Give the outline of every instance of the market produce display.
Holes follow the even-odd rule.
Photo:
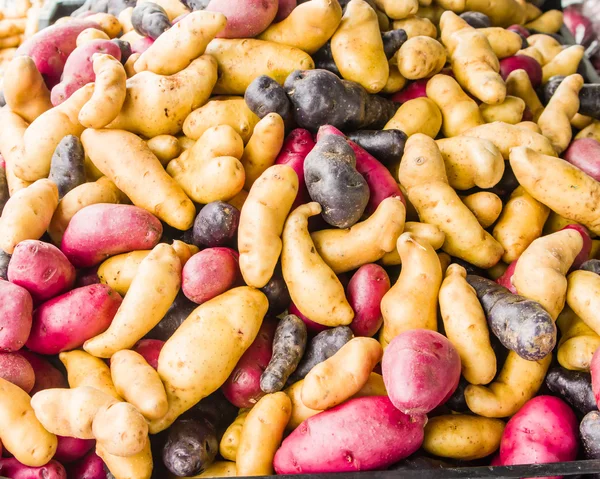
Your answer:
[[[38,5],[19,1],[0,18],[0,45],[13,49],[0,59],[3,105],[0,109],[0,421],[0,476],[16,479],[131,479],[245,476],[561,462],[600,457],[600,86],[582,75],[583,46],[563,44],[563,13],[519,0],[87,0],[71,15],[36,33],[26,26]]]

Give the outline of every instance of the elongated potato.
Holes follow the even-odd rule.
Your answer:
[[[576,73],[578,67],[586,51],[582,45],[572,45],[561,51],[552,58],[552,59],[542,66],[542,83],[545,84],[552,77],[558,75],[568,76]]]
[[[129,349],[146,334],[162,319],[173,302],[181,285],[181,263],[172,246],[162,243],[157,245],[147,257],[143,260],[124,300],[116,314],[109,328],[103,333],[85,342],[83,347],[88,352],[98,357],[110,358],[114,353],[123,349]]]
[[[274,23],[258,36],[259,39],[296,47],[311,55],[317,52],[335,33],[342,19],[342,9],[338,2],[327,0],[313,0],[298,5],[287,18],[280,22]]]
[[[303,379],[293,384],[284,391],[287,394],[291,401],[291,414],[290,419],[286,428],[288,432],[293,430],[307,419],[323,411],[320,410],[315,410],[307,407],[303,402],[301,398],[304,381]]]
[[[375,5],[389,17],[395,20],[399,20],[404,19],[412,15],[416,14],[419,9],[419,4],[418,0],[374,0]]]
[[[77,350],[66,352],[59,353],[59,358],[67,370],[67,377],[70,388],[75,388],[88,386],[103,392],[119,401],[122,400],[113,383],[109,367],[105,362],[84,351]]]
[[[502,418],[514,415],[525,403],[535,395],[543,383],[547,371],[552,360],[551,354],[538,361],[529,361],[519,357],[514,351],[509,351],[508,355],[502,370],[494,382],[487,386],[469,385],[465,390],[465,399],[470,410],[480,416],[491,418]]]
[[[404,232],[412,233],[418,243],[422,244],[424,242],[430,244],[435,251],[442,247],[445,237],[444,233],[436,226],[425,223],[411,222],[406,222],[404,226]],[[385,254],[381,259],[381,264],[388,266],[395,265],[400,265],[402,261],[396,247],[390,252]]]
[[[563,12],[559,10],[548,10],[535,18],[535,19],[525,24],[526,28],[535,30],[544,33],[557,33],[563,25]]]
[[[406,33],[409,39],[416,36],[428,36],[432,38],[437,38],[437,27],[428,19],[415,15],[401,20],[395,20],[393,23],[393,29],[403,29]]]
[[[479,106],[483,118],[486,123],[491,123],[497,121],[501,121],[510,124],[518,124],[522,119],[525,108],[525,102],[520,98],[513,96],[507,95],[502,103],[494,105],[487,105],[483,103]]]
[[[0,437],[3,447],[12,454],[18,461],[27,466],[36,467],[44,465],[53,457],[57,447],[57,439],[55,435],[50,433],[45,429],[37,418],[31,405],[31,399],[27,393],[17,386],[0,377]]]
[[[283,433],[291,415],[291,401],[283,391],[271,394],[267,394],[250,410],[242,428],[239,445],[236,455],[236,472],[238,476],[268,475],[273,474],[273,458],[283,438]]]
[[[506,79],[507,94],[511,96],[521,98],[532,113],[533,117],[533,121],[537,122],[538,119],[544,110],[545,109],[531,83],[529,76],[525,70],[519,69],[511,72]]]
[[[463,202],[474,215],[482,227],[485,229],[493,225],[500,215],[503,207],[502,200],[494,193],[486,191],[481,191],[461,198]]]
[[[227,429],[223,435],[219,445],[219,452],[222,457],[230,461],[235,461],[236,459],[242,429],[249,411],[249,409],[240,409],[239,413],[234,421]]]
[[[502,420],[458,414],[456,415],[442,415],[430,419],[425,427],[423,447],[425,451],[436,456],[462,460],[476,460],[490,455],[499,449],[505,424]]]
[[[496,373],[496,356],[491,346],[486,317],[474,290],[466,281],[466,271],[461,265],[451,264],[447,270],[439,292],[439,303],[445,331],[448,338],[456,348],[461,358],[462,374],[470,384],[487,384],[492,381]]]
[[[190,63],[204,53],[209,43],[225,27],[227,19],[222,13],[205,11],[200,10],[190,13],[161,35],[153,42],[147,50],[143,52],[134,65],[136,72],[149,71],[161,75],[172,75],[188,67]]]
[[[171,135],[159,135],[147,141],[148,146],[153,153],[158,158],[162,165],[166,167],[169,162],[178,156],[183,150],[177,138]]]
[[[14,194],[6,203],[0,217],[0,248],[10,255],[18,243],[28,239],[39,239],[44,233],[50,223],[53,214],[58,204],[58,190],[55,184],[47,179],[41,179]]]
[[[419,244],[411,233],[404,233],[398,238],[397,247],[403,266],[398,280],[384,296],[381,302],[381,310],[384,321],[379,337],[381,344],[385,347],[397,336],[405,331],[415,329],[424,329],[437,330],[437,315],[438,293],[442,280],[442,272],[440,262],[434,249],[427,243]]]
[[[324,410],[334,407],[359,392],[366,383],[373,368],[380,362],[384,352],[378,341],[372,338],[359,337],[351,340],[330,358],[314,367],[304,379],[301,394],[302,403],[312,409]]]
[[[126,457],[110,454],[101,443],[96,443],[96,454],[100,457],[115,479],[150,479],[152,474],[153,466],[153,462],[150,441],[148,440],[142,451],[132,456]]]
[[[495,55],[500,59],[515,55],[522,48],[522,41],[521,37],[518,33],[499,27],[490,27],[478,29],[486,36]]]
[[[149,211],[168,224],[184,231],[192,226],[196,212],[194,205],[174,179],[165,172],[160,162],[148,147],[146,143],[136,135],[122,130],[95,130],[87,129],[82,136],[82,142],[85,149],[95,166],[112,181],[122,191],[129,197],[134,204]],[[140,178],[144,180],[144,187],[140,187]]]
[[[14,163],[22,162],[24,151],[24,134],[28,127],[28,123],[17,114],[11,111],[7,106],[0,110],[0,121],[3,127],[0,130],[0,152],[6,163],[5,171],[9,192],[11,196],[16,192],[30,185],[31,183],[20,178],[15,175]]]
[[[436,137],[442,125],[442,115],[439,109],[433,101],[428,98],[420,97],[408,101],[401,105],[394,115],[385,126],[383,130],[394,129],[401,130],[409,137],[415,134],[422,133],[432,138]]]
[[[365,264],[375,262],[382,258],[384,254],[395,250],[397,239],[404,230],[405,208],[400,198],[396,197],[390,197],[383,200],[372,215],[364,221],[356,224],[348,229],[326,229],[311,234],[317,252],[328,266],[337,274],[353,270]]]
[[[567,301],[569,306],[578,317],[597,334],[600,334],[600,312],[599,308],[600,280],[600,276],[590,271],[578,270],[570,274],[568,278]]]
[[[268,308],[268,300],[262,292],[250,287],[239,287],[230,290],[204,303],[193,311],[165,344],[161,351],[158,362],[158,372],[165,386],[169,403],[169,411],[161,420],[150,422],[150,432],[154,434],[168,428],[179,415],[216,390],[226,381],[242,355],[255,339]]]
[[[590,368],[590,364],[594,353],[600,346],[600,336],[581,319],[575,313],[567,304],[557,319],[557,324],[561,332],[561,338],[558,347],[557,358],[560,365],[569,370],[589,372]]]
[[[586,138],[593,138],[600,142],[600,121],[594,120],[590,125],[576,134],[575,139]],[[1,148],[1,143],[0,146]]]
[[[114,402],[116,403],[101,407],[95,416],[92,425],[92,431],[97,442],[109,453],[117,456],[130,457],[142,452],[149,440],[148,435],[148,425],[145,419],[139,411],[134,406],[127,402]]]
[[[47,87],[32,58],[25,56],[18,56],[11,60],[4,72],[3,81],[3,90],[6,103],[11,110],[29,123],[33,122],[39,116],[53,107],[50,98],[50,92]]]
[[[282,250],[282,242],[281,237],[286,219],[298,192],[298,178],[294,169],[286,165],[273,165],[262,174],[251,189],[241,211],[238,233],[238,241],[240,269],[246,283],[250,286],[260,288],[266,285],[272,277]]]
[[[308,231],[308,218],[321,213],[321,207],[316,201],[300,206],[291,212],[285,223],[282,237],[283,245],[281,259],[283,275],[293,302],[303,313],[313,321],[326,326],[338,326],[350,324],[354,316],[354,312],[347,301],[343,287],[336,275],[315,250],[315,245]]]
[[[536,49],[541,54],[542,60],[541,65],[543,66],[552,61],[553,58],[563,51],[563,46],[552,36],[544,34],[535,34],[528,37],[528,44]]]

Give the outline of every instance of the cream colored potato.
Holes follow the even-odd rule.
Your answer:
[[[113,476],[117,479],[150,479],[152,474],[153,466],[153,462],[150,441],[147,441],[143,450],[139,453],[133,456],[125,457],[109,454],[100,442],[96,444],[96,454],[102,459]]]
[[[539,32],[546,33],[557,33],[563,25],[563,12],[559,10],[548,10],[537,17],[536,19],[525,24],[526,28],[535,30]]]
[[[444,233],[437,227],[426,223],[412,222],[406,222],[404,226],[404,232],[412,233],[417,242],[421,243],[425,242],[431,245],[434,250],[441,248],[445,239]],[[402,261],[396,247],[390,252],[385,254],[381,259],[381,264],[388,266],[393,265],[400,265]]]
[[[59,358],[65,367],[70,388],[89,387],[96,389],[117,400],[122,401],[113,383],[109,367],[104,361],[84,351],[78,350],[63,352],[59,354]]]
[[[400,20],[395,20],[393,23],[393,29],[402,29],[407,33],[408,38],[412,38],[416,36],[428,36],[432,38],[437,38],[437,27],[428,19],[416,15]]]
[[[106,13],[101,12],[95,13],[86,17],[91,22],[97,23],[100,27],[110,38],[114,38],[118,36],[121,31],[121,26],[118,20],[114,15]]]
[[[531,46],[526,48],[522,49],[517,52],[517,55],[523,55],[528,56],[536,60],[540,65],[544,65],[545,64],[543,55],[542,54],[535,46]]]
[[[8,107],[0,108],[0,122],[3,126],[0,129],[0,153],[4,158],[6,165],[5,169],[9,193],[11,196],[18,191],[32,184],[17,177],[14,170],[14,164],[22,161],[22,157],[24,154],[24,134],[29,124],[17,114],[11,111]]]
[[[592,117],[583,115],[576,113],[572,118],[570,122],[572,127],[578,130],[582,130],[590,125],[591,125],[594,120]]]
[[[92,425],[93,435],[99,445],[100,443],[105,451],[116,456],[130,457],[142,452],[149,441],[148,434],[148,425],[145,419],[139,411],[133,405],[126,402],[115,402],[115,403],[101,407],[94,417]]]
[[[290,397],[291,405],[291,413],[290,418],[285,431],[292,431],[307,419],[323,411],[320,410],[315,410],[307,407],[302,401],[301,397],[304,381],[303,379],[289,386],[284,392]]]
[[[482,227],[485,229],[495,223],[501,213],[503,207],[502,200],[494,193],[485,191],[481,191],[461,198],[463,202],[474,215]]]
[[[600,346],[600,336],[574,313],[567,304],[556,321],[561,333],[561,338],[558,345],[557,358],[560,365],[565,368],[571,370],[589,372],[590,368],[590,364],[594,353]]]
[[[419,4],[418,0],[374,0],[375,5],[381,10],[386,13],[387,16],[395,20],[400,20],[416,14],[419,9]]]
[[[531,22],[531,21],[536,19],[537,18],[542,14],[542,10],[540,9],[535,5],[531,3],[527,2],[525,2],[526,18],[526,22]]]
[[[600,334],[600,276],[590,271],[579,270],[572,273],[568,276],[567,302],[569,306],[578,317],[597,334]],[[566,230],[570,232],[575,230]]]
[[[563,51],[563,46],[552,36],[544,34],[535,34],[528,37],[528,44],[536,49],[540,54],[542,59],[541,63],[542,67],[552,61],[557,55]]]
[[[511,72],[506,80],[507,94],[522,99],[533,115],[533,120],[536,122],[544,110],[544,107],[539,99],[536,92],[530,82],[529,76],[525,70],[519,69]]]
[[[514,55],[522,48],[522,41],[521,37],[518,33],[499,27],[490,27],[484,28],[477,29],[486,36],[495,55],[500,59],[506,58]]]
[[[563,50],[542,67],[542,83],[546,83],[551,77],[558,75],[562,75],[566,76],[575,74],[580,63],[584,55],[585,51],[584,47],[580,45],[573,45]]]
[[[525,108],[525,102],[520,98],[507,95],[503,103],[495,105],[487,105],[482,103],[479,107],[483,118],[486,123],[491,123],[497,121],[501,121],[510,124],[518,124],[522,119]]]
[[[17,56],[11,60],[4,72],[3,79],[3,88],[6,104],[16,114],[29,123],[33,122],[39,116],[53,107],[50,98],[50,92],[47,87],[32,58],[25,56]]]
[[[498,0],[492,3],[487,0],[466,0],[465,9],[469,11],[477,11],[486,14],[490,19],[493,26],[507,27],[514,24],[522,24],[525,20],[525,8],[523,4],[517,0]]]
[[[180,155],[182,148],[177,138],[171,135],[160,135],[146,141],[148,146],[152,152],[159,160],[164,168],[172,160]]]
[[[435,103],[428,98],[420,97],[408,101],[401,105],[394,115],[385,126],[383,130],[392,129],[398,129],[402,131],[409,137],[414,134],[421,133],[433,138],[437,136],[442,124],[442,115]]]
[[[198,475],[194,476],[194,479],[208,478],[221,477],[236,477],[236,466],[235,462],[227,461],[216,461],[209,465],[204,472]]]
[[[593,138],[600,142],[600,121],[594,120],[590,125],[576,134],[575,139],[586,138]]]
[[[392,57],[389,61],[389,76],[386,84],[380,93],[386,95],[390,95],[398,92],[403,89],[406,85],[407,81],[401,74],[398,70],[397,65],[396,58]]]
[[[396,55],[399,72],[407,79],[412,80],[427,78],[440,72],[446,63],[446,49],[436,40],[427,36],[417,36],[408,40],[401,46]]]
[[[91,41],[100,39],[103,40],[110,40],[110,38],[103,30],[95,28],[87,28],[80,33],[77,37],[76,43],[77,47],[81,46]]]
[[[229,425],[229,426],[224,433],[219,445],[219,452],[222,457],[228,460],[235,462],[241,434],[242,428],[250,409],[241,409],[233,423]]]

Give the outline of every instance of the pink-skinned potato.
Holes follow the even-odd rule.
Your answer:
[[[420,79],[413,82],[408,85],[400,91],[391,96],[391,100],[396,103],[402,104],[408,101],[413,99],[422,97],[426,97],[426,88],[429,78],[423,78],[425,79]]]
[[[91,439],[84,439],[62,436],[57,436],[58,442],[56,451],[54,457],[54,459],[58,461],[62,464],[66,464],[80,459],[88,453],[95,445],[95,440]]]
[[[300,205],[311,201],[308,192],[304,176],[304,162],[306,157],[312,150],[316,144],[311,133],[307,130],[299,128],[292,131],[286,138],[279,154],[274,164],[284,164],[293,168],[298,177],[298,191],[297,196],[292,206],[292,210]]]
[[[574,413],[566,403],[557,397],[549,396],[538,396],[527,402],[508,422],[502,436],[500,448],[500,460],[503,465],[530,464],[543,464],[567,461],[572,461],[576,458],[578,450],[578,421]]]
[[[34,369],[24,356],[23,356],[17,352],[9,352],[5,353],[0,353],[0,377],[19,387],[28,393],[31,391],[35,383],[35,376]]]
[[[230,289],[235,285],[240,273],[238,260],[230,253],[230,248],[219,247],[208,248],[192,256],[186,263],[182,271],[182,290],[186,297],[197,304],[201,304],[221,294]]]
[[[110,325],[122,301],[121,296],[105,284],[96,284],[78,288],[44,303],[34,312],[32,329],[26,345],[29,349],[40,354],[51,355],[81,347],[85,341],[103,333]]]
[[[526,55],[517,55],[509,57],[500,60],[500,73],[503,79],[506,80],[510,73],[515,70],[521,69],[525,70],[529,77],[531,83],[534,88],[536,88],[542,84],[542,68],[538,61],[531,57]]]
[[[79,287],[86,286],[93,284],[100,284],[100,279],[97,274],[98,270],[98,266],[93,267],[85,269],[80,269],[77,273],[75,287]]]
[[[9,281],[28,290],[34,301],[41,302],[52,298],[71,289],[75,283],[76,275],[75,269],[62,252],[54,245],[37,240],[26,240],[18,243],[14,250],[7,272]]]
[[[303,314],[293,302],[289,305],[289,313],[298,316],[305,324],[307,328],[307,331],[310,336],[313,336],[319,333],[328,329],[328,327],[315,322],[310,319]]]
[[[32,321],[33,302],[31,296],[27,290],[8,281],[0,279],[0,351],[16,351],[22,348],[29,337]]]
[[[93,450],[81,459],[67,466],[68,476],[69,479],[106,479],[107,477],[104,463],[100,457]]]
[[[289,15],[297,5],[297,0],[279,0],[278,4],[278,8],[276,16],[274,20],[274,23],[280,22],[289,16]]]
[[[409,456],[419,449],[423,441],[423,430],[427,417],[422,415],[411,417],[396,409],[387,396],[372,396],[352,399],[340,405],[311,417],[299,425],[283,442],[274,459],[274,469],[279,474],[327,473],[381,470]]]
[[[205,10],[224,14],[227,18],[227,26],[216,36],[219,38],[252,38],[263,32],[273,21],[278,11],[279,4],[279,0],[211,0]]]
[[[153,38],[148,37],[144,37],[139,39],[138,39],[132,43],[131,47],[132,53],[137,53],[141,54],[145,52],[154,42]]]
[[[518,260],[514,260],[516,261],[511,262],[505,271],[500,277],[496,279],[496,283],[508,289],[512,294],[517,294],[516,287],[513,285],[512,280],[516,266]]]
[[[49,363],[44,357],[30,351],[22,350],[18,352],[29,362],[33,369],[35,374],[35,382],[33,387],[30,392],[31,396],[42,390],[57,388],[68,388],[69,386],[67,380],[61,371],[60,371]]]
[[[576,257],[571,267],[571,271],[579,269],[582,264],[589,259],[592,247],[592,239],[589,230],[585,226],[578,224],[572,224],[564,227],[563,230],[572,229],[580,233],[582,237],[583,241],[583,246],[580,252]]]
[[[159,243],[163,230],[162,225],[156,217],[144,209],[130,205],[106,204],[94,204],[81,209],[73,216],[63,236],[60,249],[75,267],[80,268],[95,266],[111,256],[138,250],[150,250]]]
[[[221,388],[222,391],[227,400],[237,407],[242,408],[249,408],[255,405],[261,397],[265,395],[260,386],[260,379],[272,356],[272,345],[276,327],[277,327],[277,321],[272,319],[266,318],[263,322],[259,331],[254,341],[241,357],[230,375]]]
[[[9,458],[0,458],[0,474],[1,476],[13,479],[67,479],[67,475],[64,466],[55,460],[52,460],[45,465],[40,467],[31,467],[23,464],[13,457]]]
[[[39,71],[42,75],[48,88],[52,88],[60,82],[64,67],[68,57],[77,48],[76,41],[79,34],[84,30],[88,28],[95,28],[99,29],[99,25],[94,22],[84,20],[72,19],[68,23],[57,25],[53,25],[38,32],[22,44],[15,53],[15,56],[24,55],[31,57],[34,61]]]
[[[591,380],[592,388],[594,395],[597,404],[600,404],[600,348],[594,352],[590,365]]]
[[[593,138],[581,138],[573,140],[572,142],[564,153],[564,159],[581,170],[585,173],[593,178],[597,181],[600,181],[600,142]]]
[[[133,346],[132,350],[138,353],[145,359],[147,363],[155,369],[159,368],[158,367],[158,360],[161,350],[165,343],[166,342],[156,339],[142,339]]]
[[[382,370],[384,382],[390,399],[396,408],[405,413],[411,415],[426,414],[448,400],[458,385],[461,373],[461,362],[458,352],[452,344],[446,337],[435,331],[420,329],[405,331],[394,338],[385,350],[382,362]]]
[[[352,277],[347,288],[347,299],[355,314],[350,326],[355,336],[362,336],[371,337],[375,335],[381,326],[383,321],[380,304],[383,297],[391,287],[389,277],[386,272],[381,266],[374,264],[367,264],[360,267]]]

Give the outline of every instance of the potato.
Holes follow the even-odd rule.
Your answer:
[[[475,460],[488,456],[498,450],[505,426],[502,420],[458,414],[438,416],[430,419],[425,427],[423,447],[425,451],[436,456],[462,460]]]
[[[103,392],[119,401],[122,400],[117,392],[112,380],[109,367],[104,361],[80,350],[59,353],[59,358],[67,370],[69,387],[76,388],[84,386],[88,386]]]
[[[222,0],[211,0],[209,1],[204,1],[202,8],[206,7],[206,11],[223,13],[227,18],[227,26],[218,36],[222,38],[249,38],[254,37],[262,32],[273,22],[278,10],[278,0],[268,0],[264,2],[253,0],[249,2],[237,0],[232,1]]]
[[[132,456],[126,457],[114,455],[107,452],[101,443],[96,443],[96,454],[100,457],[115,479],[151,479],[153,466],[152,453],[150,446],[150,441],[148,440],[143,450],[139,453]]]
[[[403,77],[413,80],[430,77],[440,72],[446,62],[446,51],[442,45],[434,39],[427,36],[417,36],[410,39],[401,46],[397,54],[398,68]]]
[[[282,118],[286,125],[291,126],[293,123],[293,116],[291,103],[282,85],[268,75],[261,75],[253,79],[244,94],[244,99],[248,108],[262,119],[269,114],[277,114]]]
[[[49,461],[46,465],[38,467],[33,467],[25,466],[14,457],[12,458],[4,458],[0,459],[0,467],[3,473],[15,479],[40,478],[42,477],[50,479],[67,479],[67,474],[63,465],[56,460]]]
[[[508,95],[507,95],[503,103],[492,105],[483,104],[479,106],[484,120],[487,123],[491,123],[497,121],[502,121],[509,124],[517,124],[522,120],[525,107],[525,102],[520,98]]]
[[[239,230],[240,269],[245,281],[248,285],[260,288],[266,285],[272,276],[282,250],[282,243],[281,238],[285,220],[289,213],[298,191],[298,177],[292,168],[286,165],[275,165],[268,168],[257,180],[250,190],[249,195],[241,211]]]
[[[383,318],[380,306],[381,300],[390,288],[390,281],[388,275],[381,266],[373,264],[365,264],[359,268],[349,281],[347,288],[347,293],[348,301],[355,313],[355,315],[350,327],[356,336],[360,336],[371,337],[375,335],[383,323]]]
[[[246,287],[239,287],[231,290],[197,307],[165,344],[160,354],[158,372],[165,386],[169,403],[169,412],[160,421],[151,421],[150,432],[155,433],[165,429],[182,413],[220,387],[231,373],[239,359],[255,338],[268,307],[268,301],[260,291]]]
[[[600,330],[596,305],[596,296],[600,283],[600,276],[590,271],[579,270],[572,273],[568,276],[567,302],[569,306],[577,316],[581,318],[594,332],[598,333]]]
[[[600,121],[594,120],[592,124],[580,131],[575,137],[575,139],[586,138],[593,138],[600,142]]]
[[[68,388],[68,382],[62,373],[41,356],[26,350],[20,350],[19,354],[27,359],[34,371],[35,377],[35,383],[29,394],[32,396],[39,391],[51,388]]]
[[[204,472],[196,476],[198,478],[227,477],[236,477],[236,466],[235,462],[229,461],[216,461],[209,465]]]
[[[16,351],[23,347],[30,333],[32,322],[32,310],[33,308],[32,299],[28,291],[24,288],[0,278],[0,350],[5,351]]]
[[[586,372],[572,371],[555,365],[547,374],[545,383],[548,389],[563,399],[568,403],[578,412],[584,414],[598,410],[593,388],[593,380],[590,374]]]
[[[228,290],[237,282],[240,275],[240,271],[238,260],[229,248],[218,248],[208,248],[194,255],[185,265],[182,271],[182,290],[186,297],[197,304],[201,304],[223,293]]]
[[[370,93],[377,93],[383,89],[388,81],[389,73],[389,68],[379,27],[376,13],[367,3],[361,0],[351,0],[346,7],[344,15],[338,28],[331,39],[331,51],[336,65],[344,79],[354,81],[361,85]]]
[[[219,77],[214,89],[213,94],[236,95],[243,95],[254,79],[262,75],[267,75],[282,85],[290,73],[296,70],[309,70],[314,68],[314,62],[308,54],[293,46],[282,45],[277,42],[248,39],[218,39],[211,41],[205,52],[216,59],[219,69]]]
[[[401,0],[397,1],[391,0],[373,0],[378,9],[382,10],[389,18],[396,20],[401,20],[416,14],[419,8],[419,2],[416,0]]]
[[[0,355],[0,378],[1,378],[15,385],[29,393],[33,387],[35,382],[35,374],[33,369],[27,360],[19,352],[2,352]]]
[[[146,141],[148,146],[152,152],[159,160],[163,166],[167,166],[168,162],[177,157],[182,151],[182,149],[177,138],[170,135],[160,135]]]
[[[308,232],[307,225],[309,217],[320,213],[322,207],[317,203],[313,202],[296,208],[288,217],[285,224],[282,237],[283,241],[282,257],[281,258],[283,275],[293,301],[313,321],[328,326],[335,326],[351,324],[354,314],[346,299],[343,287],[333,272],[318,254],[314,253],[314,243]]]
[[[49,224],[58,203],[58,191],[56,185],[48,179],[41,179],[11,196],[7,202],[0,217],[0,246],[7,254],[12,254],[18,243],[25,240],[32,239],[37,240],[43,235]]]
[[[393,23],[393,29],[401,29],[405,31],[409,39],[418,36],[428,36],[432,38],[437,38],[437,28],[429,19],[421,17],[417,15],[414,15],[401,20],[395,20]]]
[[[506,79],[507,93],[508,95],[522,99],[525,103],[526,107],[531,111],[533,117],[533,121],[537,121],[539,117],[544,110],[544,107],[532,85],[529,76],[525,70],[521,69],[518,69],[511,72]]]
[[[257,38],[295,47],[311,55],[317,52],[331,38],[338,28],[342,18],[342,9],[338,2],[333,2],[329,0],[313,0],[298,5],[285,20],[271,25]]]
[[[490,192],[482,191],[460,198],[474,215],[483,228],[487,228],[494,224],[498,218],[502,210],[502,200],[495,194]]]
[[[219,444],[219,454],[224,458],[231,461],[235,461],[237,454],[237,450],[239,446],[239,442],[243,426],[249,411],[249,409],[240,409],[235,421],[227,428]]]
[[[131,348],[134,344],[152,329],[163,317],[174,300],[181,285],[181,263],[174,250],[171,246],[164,244],[158,244],[142,262],[125,298],[109,327],[106,331],[86,341],[83,346],[86,351],[98,357],[109,358],[119,350]]]
[[[76,43],[78,48],[79,47],[91,41],[100,39],[101,40],[110,40],[110,38],[103,30],[95,28],[87,28],[80,33],[77,37]]]
[[[158,366],[158,358],[161,350],[165,342],[157,339],[142,339],[135,344],[131,350],[141,355],[144,360],[153,368],[156,370]]]
[[[148,2],[144,1],[134,7],[131,16],[131,22],[133,27],[138,34],[149,37],[152,41],[156,39],[171,27],[170,20],[162,6],[153,2]]]
[[[563,12],[559,10],[549,10],[540,15],[536,19],[525,24],[525,27],[543,33],[558,33],[563,24]]]
[[[29,124],[19,116],[6,107],[0,110],[0,121],[2,121],[3,127],[0,131],[0,153],[6,162],[5,173],[9,194],[12,195],[19,190],[29,186],[31,183],[16,177],[14,164],[21,162],[24,154],[24,134]]]
[[[28,466],[41,466],[47,463],[54,455],[57,445],[57,439],[55,435],[48,432],[37,419],[30,402],[31,400],[27,393],[20,388],[5,380],[0,378],[1,406],[0,422],[2,432],[0,436],[4,448],[14,456],[21,463]]]
[[[58,186],[59,199],[61,199],[71,190],[86,182],[85,161],[85,153],[78,137],[71,135],[67,135],[58,144],[52,157],[50,170],[48,178]]]
[[[286,427],[286,431],[292,431],[295,429],[307,419],[322,412],[323,411],[311,409],[305,406],[301,399],[301,393],[304,382],[304,380],[300,380],[289,387],[284,391],[287,394],[291,401],[292,406],[290,419]]]
[[[138,410],[131,404],[124,402],[118,402],[116,403],[104,406],[96,413],[92,426],[94,436],[99,444],[108,452],[117,456],[130,457],[140,453],[149,441],[148,434],[148,426],[146,420]]]
[[[558,347],[557,358],[561,366],[569,370],[578,371],[589,371],[592,357],[594,353],[600,346],[600,336],[597,334],[574,313],[567,304],[557,319],[557,324],[561,332],[561,338]]]
[[[495,55],[500,59],[513,56],[522,48],[522,38],[518,33],[499,27],[488,27],[479,29],[486,36]]]
[[[442,125],[442,115],[435,103],[428,98],[415,98],[404,103],[397,111],[384,127],[384,131],[392,129],[400,130],[410,137],[414,134],[421,133],[435,139]]]
[[[132,133],[120,130],[95,130],[87,129],[82,136],[82,142],[93,163],[129,197],[135,205],[144,208],[157,216],[171,226],[183,230],[190,228],[193,224],[195,213],[195,206],[173,179],[165,172],[157,158],[153,154],[144,141]],[[138,184],[141,173],[146,184],[152,184],[152,189],[140,188]],[[120,161],[124,154],[130,161]]]
[[[543,76],[542,83],[545,84],[552,76],[561,75],[568,76],[576,73],[578,66],[584,55],[584,48],[580,45],[572,45],[561,51],[542,67]]]
[[[442,118],[442,131],[445,137],[448,138],[462,134],[467,130],[485,123],[476,102],[467,95],[453,78],[447,75],[436,75],[428,81],[426,89],[427,95],[440,109]]]

